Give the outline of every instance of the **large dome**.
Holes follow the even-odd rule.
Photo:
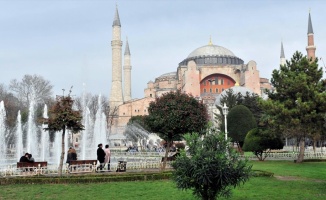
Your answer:
[[[215,45],[210,45],[210,44],[198,48],[191,52],[187,58],[190,58],[202,56],[228,56],[235,57],[234,53],[231,51],[221,46]]]

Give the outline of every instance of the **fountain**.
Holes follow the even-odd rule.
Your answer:
[[[15,131],[10,131],[14,134],[14,144],[8,145],[6,137],[9,133],[5,125],[6,119],[6,112],[3,100],[0,103],[0,155],[1,163],[5,165],[9,164],[13,166],[17,164],[16,163],[25,152],[32,153],[36,161],[46,161],[50,164],[54,165],[58,165],[60,161],[62,132],[58,132],[54,133],[53,141],[50,141],[50,135],[48,131],[45,131],[46,125],[44,124],[37,126],[35,122],[36,101],[34,93],[32,92],[28,109],[28,117],[25,130],[23,129],[24,125],[21,119],[21,115],[20,110],[17,115],[16,126]],[[96,114],[92,116],[89,108],[90,104],[86,100],[84,92],[82,100],[82,112],[84,128],[85,130],[80,133],[80,138],[76,146],[79,160],[96,159],[97,155],[96,154],[97,144],[101,143],[104,145],[109,143],[107,124],[107,119],[103,107],[102,96],[98,95]],[[133,136],[142,140],[136,146],[146,146],[148,143],[148,132],[147,132],[136,126],[129,126],[127,129]],[[69,138],[70,133],[67,129],[65,136],[65,162],[69,143],[73,142],[72,140],[68,142],[68,140],[74,137]],[[48,110],[47,105],[44,105],[43,118],[48,118]],[[111,163],[117,162],[118,157],[112,157]],[[111,149],[114,149],[114,145],[110,144]]]
[[[6,160],[6,155],[7,147],[5,139],[6,139],[6,129],[5,125],[6,113],[3,100],[2,102],[1,100],[0,105],[0,157],[1,161],[2,159]]]
[[[21,156],[23,155],[23,133],[21,119],[21,115],[19,110],[18,113],[17,117],[16,132],[15,138],[16,144],[16,160],[19,161]]]
[[[99,95],[98,100],[98,108],[96,114],[94,126],[93,137],[93,145],[91,146],[95,147],[102,142],[103,146],[107,143],[107,131],[106,127],[107,127],[106,121],[106,117],[104,113],[102,111],[102,102],[101,95]],[[96,152],[94,150],[94,157],[96,156]]]
[[[41,152],[42,150],[41,159],[42,161],[46,161],[46,159],[50,157],[49,150],[49,143],[50,145],[49,133],[43,129],[47,127],[45,124],[42,124],[41,137],[41,141],[42,147]],[[47,105],[44,105],[44,107],[43,118],[46,119],[48,118],[48,112]]]
[[[27,134],[26,146],[26,150],[28,153],[32,153],[34,157],[38,157],[39,156],[39,152],[38,145],[39,144],[37,136],[37,128],[34,121],[36,119],[34,118],[35,112],[35,103],[36,105],[35,98],[35,94],[33,90],[31,93],[29,106],[29,110],[27,126],[28,127]]]

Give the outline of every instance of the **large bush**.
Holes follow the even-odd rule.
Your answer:
[[[279,136],[272,134],[268,131],[264,131],[258,128],[255,128],[248,132],[244,142],[243,149],[245,151],[252,151],[257,157],[261,162],[265,159],[272,149],[282,149],[283,147],[283,142],[281,138]]]
[[[234,152],[225,140],[223,134],[219,134],[215,131],[211,131],[211,133],[206,135],[202,138],[199,134],[186,134],[185,139],[189,148],[187,151],[190,154],[189,157],[185,151],[181,151],[181,153],[172,164],[172,165],[175,170],[172,177],[179,189],[189,189],[193,190],[193,194],[202,199],[207,200],[217,199],[215,198],[221,196],[227,197],[231,195],[231,189],[247,181],[251,170],[251,166],[247,165],[247,160],[239,159],[238,154]]]
[[[257,124],[255,119],[251,111],[245,106],[241,105],[238,105],[232,108],[227,116],[227,128],[229,137],[231,137],[232,141],[237,143],[241,152],[241,149],[247,133],[252,129],[257,127]]]

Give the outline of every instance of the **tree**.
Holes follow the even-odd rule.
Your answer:
[[[245,106],[251,111],[255,118],[257,124],[259,123],[261,116],[263,112],[261,107],[259,104],[260,99],[261,101],[261,97],[260,97],[255,93],[246,92],[246,93],[247,94],[243,95],[239,92],[240,93],[235,93],[231,88],[227,90],[226,89],[226,94],[221,96],[220,103],[221,101],[221,105],[224,105],[224,102],[230,111],[234,106],[239,105],[243,105]],[[221,122],[219,125],[220,130],[224,130],[225,129],[224,124],[225,124],[223,115],[222,114],[222,109],[220,106],[216,106],[219,110],[221,114],[216,114],[216,119]]]
[[[238,105],[232,108],[227,116],[227,128],[229,136],[230,137],[232,138],[232,141],[237,143],[238,145],[239,150],[241,153],[242,149],[243,143],[247,133],[252,129],[257,127],[257,125],[254,117],[250,110],[246,107],[242,105]]]
[[[67,130],[71,130],[73,134],[83,130],[84,130],[83,126],[81,122],[82,118],[80,111],[77,111],[73,110],[73,101],[69,93],[69,95],[67,96],[57,96],[56,103],[50,108],[49,113],[49,118],[47,119],[43,119],[45,124],[49,125],[48,126],[48,127],[44,129],[50,131],[58,132],[62,131],[62,141],[61,152],[60,163],[58,171],[60,177],[62,174],[62,170],[65,151],[65,139],[64,141],[65,135],[65,131]]]
[[[271,82],[277,92],[268,92],[269,99],[266,101],[262,101],[263,109],[273,118],[272,123],[275,126],[285,134],[289,133],[296,137],[300,145],[300,151],[297,159],[297,163],[302,163],[304,156],[305,138],[312,138],[318,134],[322,134],[323,130],[324,117],[326,110],[326,95],[324,81],[322,80],[323,72],[322,68],[318,68],[318,59],[313,60],[303,56],[300,52],[295,52],[291,60],[286,62],[286,65],[281,65],[279,70],[274,70],[272,76]]]
[[[204,133],[207,126],[208,120],[208,115],[206,107],[203,103],[196,100],[193,96],[183,93],[179,89],[175,92],[171,91],[171,92],[166,93],[161,96],[156,98],[156,100],[150,103],[148,110],[149,115],[146,118],[146,124],[152,132],[156,133],[163,139],[167,142],[167,146],[164,160],[163,165],[163,169],[165,169],[167,156],[172,142],[175,141],[181,140],[183,134],[188,133],[196,132],[200,133]]]
[[[246,136],[245,139],[243,147],[244,152],[245,151],[252,151],[259,161],[264,161],[267,156],[268,156],[272,149],[282,149],[283,147],[283,142],[279,135],[275,135],[268,131],[269,130],[264,130],[257,128],[253,128],[255,129],[250,130]]]
[[[48,80],[45,80],[42,76],[36,75],[25,75],[22,80],[20,82],[15,79],[11,80],[9,87],[9,89],[16,93],[17,96],[24,105],[27,106],[29,105],[31,100],[35,101],[36,105],[38,103],[44,103],[45,99],[51,98],[52,93],[52,89],[53,87]]]
[[[240,159],[238,154],[233,151],[229,144],[229,141],[226,141],[223,135],[214,130],[210,130],[202,139],[200,135],[196,133],[194,134],[186,134],[184,137],[189,148],[188,151],[190,155],[189,157],[185,151],[181,151],[180,156],[176,157],[176,161],[172,163],[174,169],[172,178],[176,182],[177,188],[185,190],[189,189],[193,190],[193,194],[204,200],[214,200],[218,197],[230,197],[232,187],[238,186],[242,183],[244,183],[249,179],[251,168],[252,166],[247,165],[247,160]]]

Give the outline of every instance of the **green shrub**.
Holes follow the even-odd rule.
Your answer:
[[[37,177],[39,176],[27,177],[20,177],[0,178],[0,185],[17,184],[64,184],[87,183],[95,183],[108,182],[143,181],[150,181],[155,180],[170,179],[172,172],[155,173],[151,173],[145,172],[143,173],[138,173],[112,174],[103,174],[97,175],[99,174],[76,175],[61,177],[49,177],[45,176]]]

